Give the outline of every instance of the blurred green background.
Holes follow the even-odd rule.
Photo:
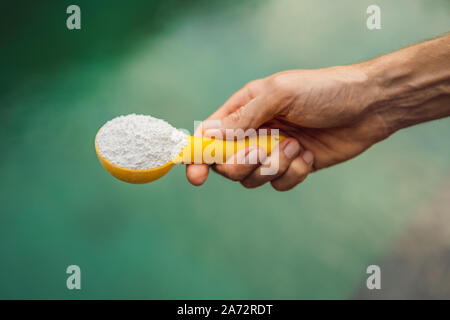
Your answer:
[[[175,126],[193,131],[193,121],[205,118],[248,81],[290,68],[315,68],[361,61],[450,31],[450,2],[446,0],[376,0],[382,11],[382,30],[370,31],[366,28],[366,8],[375,1],[329,0],[163,1],[24,1],[1,0],[0,122],[1,148],[0,167],[0,298],[116,298],[185,299],[224,298],[247,299],[350,298],[365,283],[367,266],[379,261],[414,217],[417,208],[425,204],[450,177],[450,119],[436,121],[400,132],[356,159],[337,167],[313,174],[304,184],[290,192],[279,193],[267,186],[252,191],[212,174],[204,186],[196,188],[188,184],[181,166],[156,183],[137,186],[119,182],[106,173],[97,161],[94,149],[94,136],[103,123],[120,114],[141,113],[164,119]],[[75,3],[81,7],[82,30],[70,32],[66,27],[66,7]],[[82,273],[82,291],[66,289],[66,267],[72,264],[80,265]]]

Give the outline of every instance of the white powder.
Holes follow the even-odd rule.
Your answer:
[[[179,154],[187,143],[186,139],[187,135],[175,128],[165,121],[149,116],[143,115],[129,114],[129,115],[117,117],[107,122],[102,128],[98,134],[96,140],[99,151],[102,156],[111,162],[119,166],[134,169],[145,169],[157,167],[167,163]]]

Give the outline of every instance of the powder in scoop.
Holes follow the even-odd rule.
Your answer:
[[[102,156],[111,162],[119,166],[134,169],[145,169],[154,168],[166,164],[180,153],[187,142],[187,135],[175,128],[165,121],[149,116],[144,115],[128,114],[130,115],[116,117],[105,124],[97,135],[96,140],[99,151]]]

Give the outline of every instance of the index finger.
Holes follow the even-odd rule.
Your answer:
[[[233,94],[225,103],[205,120],[218,120],[223,118],[234,112],[241,107],[245,105],[254,98],[254,97],[250,89],[250,85],[248,84]]]
[[[249,102],[253,97],[248,84],[233,94],[224,104],[208,117],[205,121],[212,120],[219,120],[227,116]],[[201,185],[206,181],[209,171],[209,166],[205,164],[188,164],[186,167],[186,174],[188,181],[192,184],[197,186]],[[194,135],[203,135],[206,128],[201,124],[197,129]]]

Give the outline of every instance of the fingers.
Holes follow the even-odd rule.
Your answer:
[[[270,182],[274,189],[281,191],[286,191],[291,189],[305,180],[307,176],[312,170],[314,157],[311,151],[303,150],[297,140],[293,138],[287,138],[279,144],[267,159],[266,154],[261,148],[254,146],[242,150],[233,156],[224,164],[218,164],[213,167],[216,172],[229,179],[235,181],[240,181],[243,186],[249,188],[254,188]],[[208,175],[208,165],[188,165],[186,171],[187,176],[190,183],[197,186],[204,183]]]
[[[287,138],[280,143],[272,152],[270,156],[262,163],[264,164],[260,166],[244,179],[241,182],[244,187],[249,188],[253,188],[258,187],[283,175],[288,169],[291,163],[300,153],[300,146],[297,140],[293,138]]]
[[[242,88],[236,92],[218,109],[209,117],[208,116],[207,120],[216,119],[221,119],[227,116],[235,111],[239,108],[248,103],[253,97],[249,85],[247,85]]]
[[[213,136],[217,134],[213,129],[209,130],[208,120],[219,120],[226,117],[247,103],[252,99],[252,90],[250,89],[251,85],[248,84],[239,90],[234,94],[201,125],[196,129],[195,135],[200,136],[200,135]],[[200,186],[206,181],[209,171],[209,166],[204,164],[190,164],[186,166],[186,175],[189,182],[195,186]],[[213,122],[211,127],[221,127],[215,125]],[[219,135],[222,135],[221,130]]]
[[[277,108],[275,108],[276,102],[272,97],[274,95],[261,94],[261,90],[264,86],[262,81],[256,81],[248,84],[229,98],[227,102],[209,117],[199,128],[200,135],[208,136],[212,136],[216,138],[239,138],[238,133],[246,136],[247,129],[256,129],[275,116]],[[287,139],[282,147],[287,149],[279,153],[272,152],[271,159],[265,167],[258,167],[263,157],[260,151],[248,149],[236,157],[243,157],[250,163],[243,163],[241,158],[238,164],[223,164],[214,166],[215,171],[235,181],[247,181],[242,183],[250,187],[257,186],[280,176],[289,168],[289,163],[300,153],[300,147],[298,143],[295,139]],[[187,166],[186,171],[187,178],[190,183],[197,186],[203,184],[207,178],[209,169],[207,165],[192,164]],[[229,135],[229,131],[225,129],[236,130],[236,135]],[[273,167],[277,168],[276,173],[267,173],[269,169],[273,169]],[[248,179],[249,175],[253,178]]]
[[[262,94],[262,89],[264,86],[264,80],[256,80],[249,83],[230,97],[224,104],[205,121],[202,132],[205,133],[209,129],[213,128],[220,131],[222,136],[227,137],[225,129],[239,129],[245,131],[249,129],[256,129],[266,122],[270,120],[275,116],[277,108],[274,108],[275,102],[272,95]],[[221,120],[218,124],[210,120]],[[208,124],[210,121],[210,127]],[[209,131],[215,133],[215,131]]]
[[[309,173],[312,169],[313,158],[313,154],[309,151],[304,151],[296,158],[290,163],[289,167],[283,175],[278,178],[271,181],[273,188],[279,191],[286,191],[291,189],[300,183],[304,181]]]
[[[187,179],[191,184],[195,186],[199,186],[203,184],[206,180],[208,176],[209,172],[209,166],[205,164],[187,164],[186,167],[186,175]],[[202,132],[202,128],[200,125],[196,130],[194,134],[194,136],[201,136]]]
[[[303,181],[312,170],[314,157],[310,151],[302,150],[298,141],[293,138],[287,138],[280,143],[272,152],[270,156],[266,158],[264,151],[260,148],[253,146],[239,152],[232,157],[224,164],[218,164],[213,167],[216,172],[231,180],[240,182],[245,187],[250,188],[254,188],[270,182],[274,188],[279,191],[285,191],[291,189]]]
[[[261,163],[267,157],[263,149],[256,146],[251,146],[246,149],[240,151],[228,159],[225,164],[216,164],[213,168],[216,172],[231,180],[236,181],[241,181],[255,170]]]
[[[260,95],[234,111],[222,119],[221,126],[222,129],[240,129],[244,130],[252,129],[256,129],[266,122],[272,119],[275,115],[275,109],[271,107],[272,104],[268,97],[264,95]]]

